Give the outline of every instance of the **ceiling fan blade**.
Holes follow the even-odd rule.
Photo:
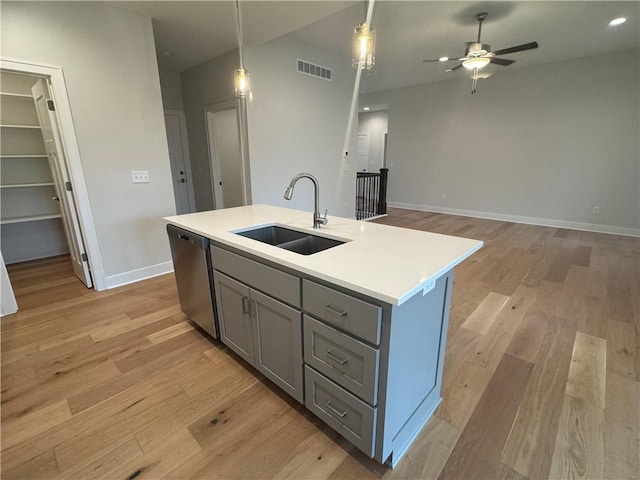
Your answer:
[[[538,42],[531,42],[524,44],[520,45],[511,47],[493,52],[496,55],[501,55],[514,53],[527,50],[538,48]]]
[[[514,61],[516,60],[511,60],[494,57],[490,58],[490,63],[503,66],[508,66],[516,62]]]
[[[422,61],[423,63],[438,62],[457,61],[458,61],[458,58],[448,58],[447,60],[433,59],[424,60]]]

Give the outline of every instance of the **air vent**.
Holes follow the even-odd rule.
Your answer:
[[[310,63],[300,59],[297,59],[297,71],[300,73],[324,79],[330,81],[332,78],[332,70],[328,68],[318,65]]]

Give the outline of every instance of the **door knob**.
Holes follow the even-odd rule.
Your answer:
[[[55,201],[58,201],[59,203],[60,200],[58,196],[52,196],[51,199]]]

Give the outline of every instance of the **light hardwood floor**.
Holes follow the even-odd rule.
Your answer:
[[[640,475],[639,239],[406,210],[392,210],[380,223],[485,240],[485,247],[456,269],[444,372],[442,404],[400,464],[393,471],[365,457],[257,373],[246,367],[219,342],[206,339],[180,312],[173,274],[104,292],[88,291],[73,275],[66,256],[9,266],[20,309],[18,314],[2,318],[1,359],[2,479],[90,479],[231,478],[352,479],[356,478],[449,479],[546,478],[637,479]]]

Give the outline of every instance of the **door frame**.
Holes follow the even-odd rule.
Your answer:
[[[242,163],[241,168],[241,182],[243,205],[250,205],[252,202],[252,198],[250,174],[250,165],[248,151],[247,117],[246,114],[246,99],[235,99],[204,106],[204,119],[207,141],[207,151],[209,160],[210,176],[213,197],[214,209],[218,209],[216,197],[221,196],[221,192],[216,188],[214,174],[214,169],[219,172],[220,166],[213,153],[213,141],[210,137],[209,113],[215,113],[223,111],[235,109],[236,113],[240,154]]]
[[[9,72],[28,74],[48,78],[51,92],[55,105],[55,110],[65,155],[64,160],[68,173],[72,183],[79,223],[82,233],[89,266],[94,284],[94,288],[98,291],[108,289],[107,285],[88,193],[69,100],[62,68],[57,66],[37,64],[19,60],[0,58],[0,68]]]
[[[183,155],[185,162],[185,169],[187,180],[187,189],[190,205],[190,213],[195,212],[196,211],[195,200],[195,195],[193,185],[193,180],[190,154],[189,150],[187,126],[186,125],[186,116],[184,110],[170,109],[164,108],[164,115],[176,115],[179,119],[180,129],[183,140]],[[175,196],[175,190],[174,192],[174,198]]]

